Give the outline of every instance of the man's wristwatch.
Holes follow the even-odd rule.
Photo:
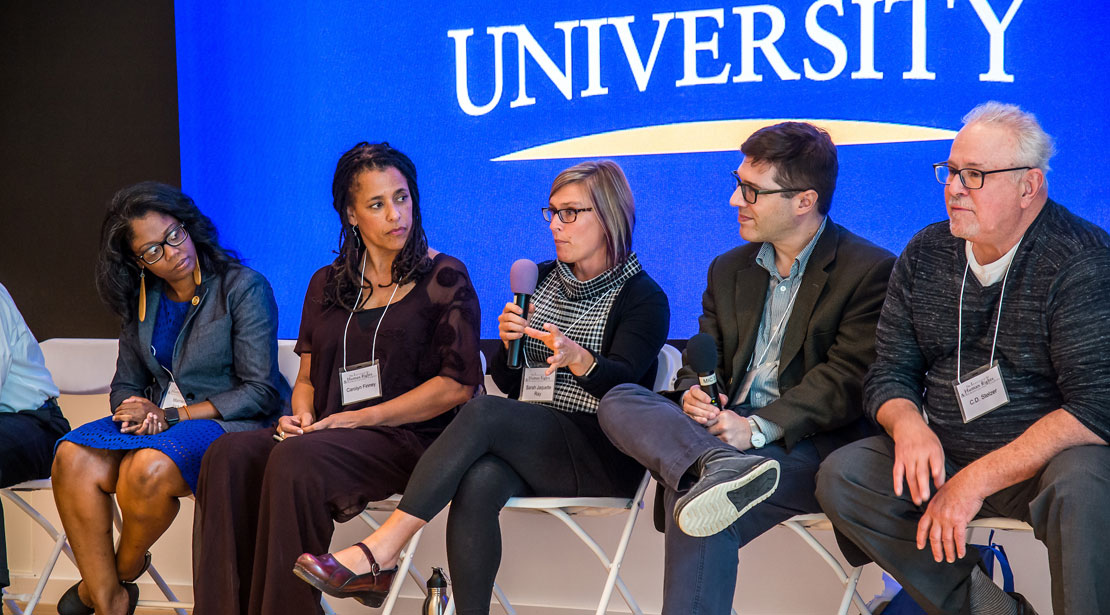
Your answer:
[[[766,437],[760,429],[758,423],[754,418],[749,416],[747,420],[749,424],[751,433],[750,442],[752,448],[757,449],[762,448],[767,442]]]
[[[163,410],[164,414],[164,419],[167,425],[167,426],[171,427],[175,425],[180,421],[179,412],[178,408],[171,407]]]

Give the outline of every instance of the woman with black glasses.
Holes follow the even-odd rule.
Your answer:
[[[53,490],[59,513],[83,579],[64,594],[58,604],[59,615],[133,613],[138,596],[136,580],[150,564],[149,548],[169,526],[179,510],[179,499],[195,492],[202,456],[210,444],[225,432],[247,430],[275,423],[290,393],[277,367],[277,309],[271,287],[262,275],[240,264],[237,256],[219,246],[216,228],[188,196],[170,186],[147,181],[120,191],[112,198],[101,232],[101,249],[97,263],[97,287],[102,298],[122,320],[118,359],[110,394],[112,415],[82,426],[59,440],[53,467]],[[112,493],[117,499],[123,519],[118,548],[112,546]]]
[[[613,447],[599,427],[596,412],[600,398],[618,383],[637,383],[650,388],[654,382],[658,352],[666,341],[670,311],[665,293],[642,269],[630,246],[635,217],[631,191],[620,167],[609,161],[582,163],[562,172],[555,180],[544,213],[553,236],[557,260],[541,264],[530,315],[509,302],[499,317],[500,351],[489,367],[496,384],[511,397],[481,396],[469,402],[418,462],[398,507],[380,529],[356,545],[334,554],[300,556],[293,571],[303,580],[330,595],[354,598],[370,606],[378,606],[389,591],[402,545],[450,502],[447,550],[459,614],[488,613],[492,588],[501,557],[499,513],[509,497],[527,495],[563,497],[632,496],[645,470]],[[523,338],[523,369],[507,367],[509,343]],[[522,396],[522,378],[531,384]]]

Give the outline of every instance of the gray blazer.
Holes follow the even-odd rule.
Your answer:
[[[274,424],[287,405],[291,389],[277,368],[277,308],[271,287],[264,276],[244,266],[232,265],[224,275],[206,278],[198,289],[199,303],[190,307],[175,346],[172,367],[173,375],[187,403],[211,402],[221,414],[223,420],[217,420],[226,431],[245,431]],[[113,409],[129,396],[142,396],[158,404],[169,386],[170,376],[154,357],[151,343],[159,302],[163,295],[161,281],[148,275],[146,320],[140,323],[137,318],[121,327],[116,371],[111,385],[110,400]]]

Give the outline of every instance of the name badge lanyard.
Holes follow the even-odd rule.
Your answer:
[[[1000,329],[1001,313],[1008,276],[1013,260],[1016,256],[1016,251],[1007,266],[1000,291],[996,317],[996,324],[988,363],[971,372],[965,377],[962,372],[962,320],[963,304],[967,275],[970,268],[970,259],[968,259],[962,279],[959,303],[957,340],[957,374],[953,386],[965,424],[1004,405],[1009,401],[999,366],[995,360],[998,333]],[[1017,245],[1023,241],[1024,236]]]
[[[758,359],[753,355],[749,363],[746,374],[737,399],[733,406],[743,403],[748,397],[758,370],[762,368],[770,348],[775,340],[780,334],[786,321],[790,315],[797,295],[800,290],[802,281],[799,279],[792,290],[791,297],[786,309],[776,326],[772,330],[767,343]]]
[[[185,400],[177,383],[174,375],[172,371],[159,363],[159,366],[169,375],[170,381],[169,385],[164,393],[159,408],[164,409],[180,407],[185,405]],[[151,354],[157,361],[157,349],[151,344]]]
[[[557,373],[546,374],[547,367],[532,367],[528,359],[528,354],[525,349],[524,356],[524,369],[522,375],[522,381],[520,397],[520,401],[545,403],[550,403],[554,401],[554,392]],[[603,294],[572,323],[561,331],[565,335],[570,332],[584,317],[592,312],[612,291]],[[531,321],[528,326],[532,326]]]
[[[347,341],[349,326],[356,310],[350,310],[344,329],[343,338],[343,366],[340,370],[342,404],[347,405],[381,396],[380,381],[380,375],[376,359],[376,339],[385,316],[400,286],[396,284],[375,328],[372,341],[371,361],[348,367],[347,360]],[[364,253],[360,276],[365,281],[366,254]],[[354,308],[360,307],[363,289],[361,285],[356,300]]]

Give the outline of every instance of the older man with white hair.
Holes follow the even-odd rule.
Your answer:
[[[1005,594],[980,570],[977,550],[966,548],[966,525],[975,517],[1004,516],[1027,521],[1048,550],[1055,615],[1110,613],[1110,555],[1103,529],[1110,506],[1110,263],[1110,234],[1048,199],[1045,175],[1054,146],[1034,117],[1015,106],[989,102],[969,112],[946,161],[934,165],[938,181],[944,185],[949,222],[929,225],[911,240],[894,268],[877,331],[877,357],[865,381],[865,409],[887,433],[843,447],[824,462],[818,476],[818,500],[837,528],[864,553],[845,552],[857,564],[869,557],[892,574],[928,613],[1014,614],[1034,612],[1023,596]]]

